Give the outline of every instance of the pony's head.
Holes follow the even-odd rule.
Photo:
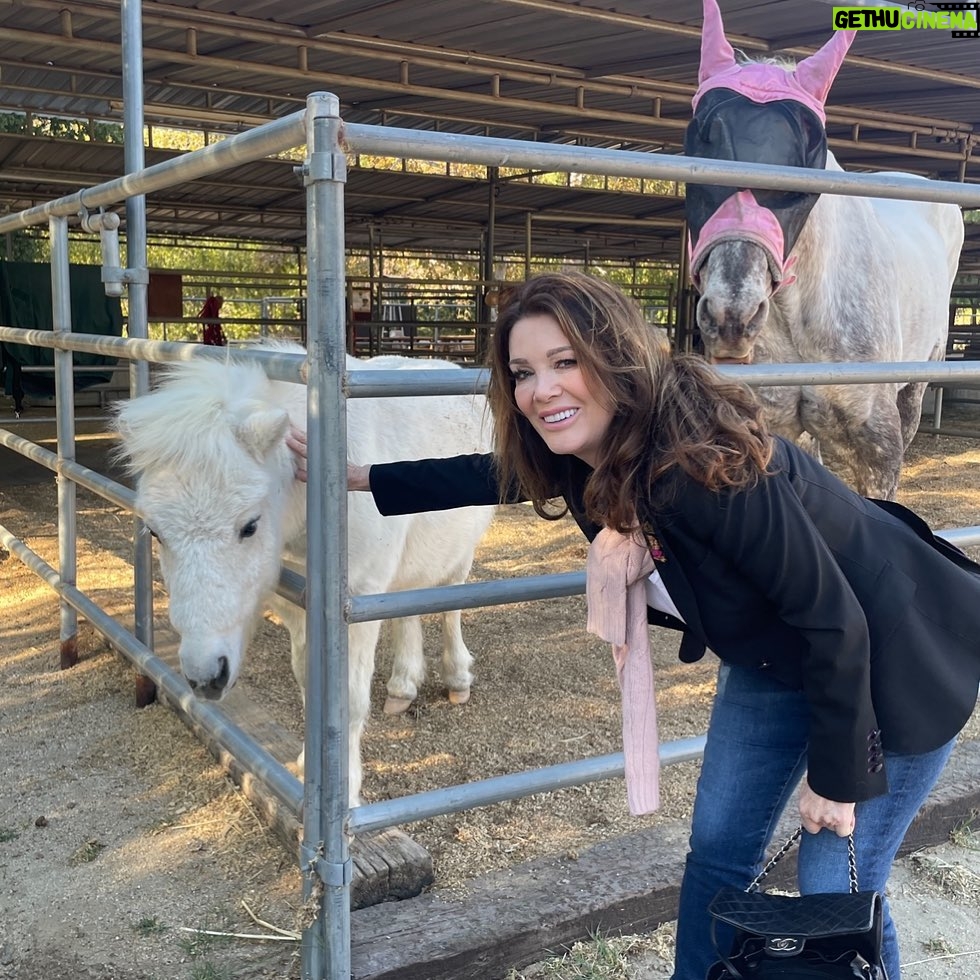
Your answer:
[[[170,621],[180,636],[179,659],[184,676],[200,696],[219,699],[234,685],[266,596],[275,586],[280,568],[284,509],[293,480],[292,462],[284,438],[290,420],[287,411],[272,400],[270,383],[259,366],[198,361],[172,368],[154,392],[118,405],[112,426],[120,434],[120,456],[137,479],[136,509],[158,542],[161,571],[170,596]]]
[[[833,81],[855,34],[839,30],[821,49],[796,65],[775,59],[752,61],[737,57],[725,34],[716,0],[705,0],[698,88],[693,99],[694,115],[685,137],[685,154],[713,159],[823,169],[827,160],[824,105]],[[750,361],[753,345],[768,317],[770,295],[787,281],[790,253],[819,195],[689,183],[686,196],[691,278],[701,295],[697,308],[697,319],[709,358],[718,361]]]

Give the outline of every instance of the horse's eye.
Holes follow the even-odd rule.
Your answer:
[[[151,537],[159,541],[159,537],[155,530],[147,525],[145,525],[146,530]]]
[[[240,530],[239,535],[240,540],[243,540],[252,536],[256,533],[258,525],[259,518],[254,518],[246,523]]]

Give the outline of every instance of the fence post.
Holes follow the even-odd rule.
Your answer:
[[[304,906],[311,911],[303,932],[302,969],[303,980],[347,980],[350,976],[350,898],[352,871],[348,837],[348,640],[345,614],[347,591],[346,401],[341,386],[346,366],[344,211],[343,187],[346,176],[346,158],[342,149],[338,97],[325,93],[313,93],[307,103],[307,156],[303,171],[307,191],[308,317],[308,445],[307,672],[304,813],[301,859],[304,876]]]

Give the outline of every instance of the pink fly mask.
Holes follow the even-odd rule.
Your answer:
[[[822,48],[791,69],[774,64],[739,63],[725,35],[717,0],[705,0],[698,88],[693,98],[694,115],[685,135],[685,154],[704,158],[822,169],[826,166],[827,147],[824,106],[831,86],[854,37],[854,31],[838,31]],[[712,246],[727,240],[751,240],[765,251],[775,287],[785,283],[788,256],[818,195],[792,191],[751,190],[701,184],[688,184],[686,201],[692,281],[698,286],[700,270]]]

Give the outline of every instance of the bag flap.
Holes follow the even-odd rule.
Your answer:
[[[877,892],[814,894],[796,897],[755,892],[751,894],[731,887],[719,891],[708,907],[712,916],[738,929],[763,936],[774,935],[807,938],[818,938],[849,934],[863,934],[877,928],[881,915],[881,898]]]

